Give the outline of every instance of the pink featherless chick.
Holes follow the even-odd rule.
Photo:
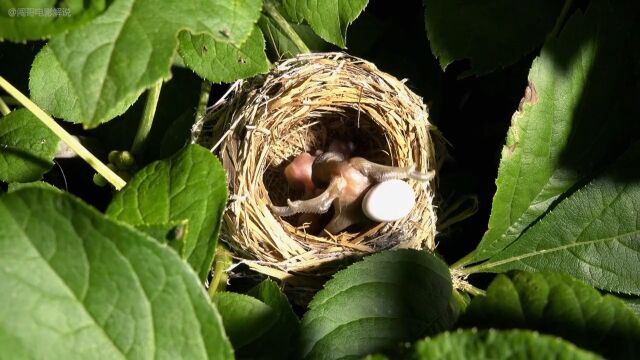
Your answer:
[[[286,217],[301,213],[306,214],[325,214],[333,204],[334,214],[324,230],[332,234],[336,234],[350,226],[366,220],[362,207],[362,200],[372,185],[393,179],[405,179],[409,178],[421,181],[429,181],[433,176],[433,172],[423,173],[415,171],[415,166],[405,167],[396,167],[377,164],[360,157],[349,158],[354,148],[351,142],[335,141],[330,144],[327,151],[314,156],[306,152],[299,155],[285,168],[285,175],[289,184],[297,189],[304,190],[305,199],[295,201],[287,200],[287,206],[272,206],[273,212],[277,215]],[[325,189],[317,195],[317,188]]]

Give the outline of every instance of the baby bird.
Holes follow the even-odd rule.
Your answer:
[[[362,222],[365,218],[362,208],[362,201],[367,192],[374,184],[393,179],[414,179],[420,181],[428,181],[433,178],[434,172],[422,173],[415,170],[415,166],[405,167],[396,167],[377,164],[360,157],[348,158],[353,150],[353,144],[336,141],[329,146],[329,150],[316,156],[305,153],[299,154],[285,170],[285,175],[289,184],[305,191],[305,196],[311,198],[295,201],[287,200],[287,206],[272,206],[272,211],[277,215],[286,217],[301,213],[310,214],[325,214],[333,204],[334,210],[334,216],[325,227],[325,231],[335,235],[351,225]],[[325,189],[320,194],[314,197],[317,188]]]

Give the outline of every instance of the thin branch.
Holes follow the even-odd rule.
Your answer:
[[[486,291],[483,290],[475,287],[475,286],[472,285],[467,283],[465,287],[463,287],[463,290],[470,294],[474,296],[484,296],[486,295]]]
[[[0,113],[5,116],[9,114],[11,111],[7,104],[6,104],[2,98],[0,98]]]
[[[2,77],[0,75],[0,86],[5,90],[38,118],[79,156],[83,159],[94,169],[108,181],[118,190],[125,186],[126,182],[110,169],[82,145],[79,141],[60,126],[52,117],[47,114],[34,103]]]

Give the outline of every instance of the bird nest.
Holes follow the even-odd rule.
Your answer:
[[[229,91],[193,129],[193,141],[211,149],[219,154],[228,177],[229,203],[224,215],[220,238],[234,251],[236,257],[256,271],[283,279],[295,274],[317,273],[332,268],[331,263],[392,248],[435,249],[436,217],[433,205],[435,179],[428,182],[409,181],[416,194],[416,205],[409,215],[399,221],[388,223],[371,223],[333,235],[328,233],[312,234],[288,218],[282,218],[272,213],[271,206],[286,204],[287,199],[298,199],[300,195],[288,187],[283,170],[298,154],[325,148],[332,139],[347,139],[355,144],[355,154],[377,163],[396,166],[414,166],[420,171],[436,170],[436,162],[427,109],[421,98],[414,93],[400,80],[379,70],[371,63],[343,53],[319,53],[302,55],[276,64],[268,74],[236,82]]]

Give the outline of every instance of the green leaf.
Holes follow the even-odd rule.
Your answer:
[[[188,236],[188,220],[174,220],[163,223],[155,224],[140,224],[135,226],[135,228],[143,232],[164,244],[168,244],[170,246],[180,254],[183,254],[185,240]]]
[[[28,182],[38,180],[51,168],[59,140],[55,134],[30,112],[25,109],[18,109],[0,119],[0,181],[9,182]]]
[[[15,183],[9,183],[7,189],[7,193],[14,192],[26,188],[38,188],[47,190],[62,191],[54,186],[48,183],[41,181],[33,181],[35,182],[21,183],[13,182]]]
[[[213,258],[222,215],[226,204],[226,181],[224,172],[218,160],[206,149],[197,145],[190,145],[169,159],[153,162],[139,171],[135,175],[122,190],[115,195],[106,212],[108,216],[136,226],[143,225],[168,223],[175,221],[188,220],[188,231],[182,245],[181,256],[189,262],[199,275],[203,282],[207,277]]]
[[[433,53],[438,59],[443,70],[455,60],[469,59],[472,67],[471,72],[476,74],[485,73],[500,67],[513,63],[540,45],[554,26],[563,2],[551,0],[522,3],[505,0],[468,1],[462,0],[424,0],[426,29]]]
[[[637,165],[640,161],[640,142],[637,143],[606,172],[561,202],[543,218],[529,229],[512,244],[485,262],[475,266],[465,269],[465,273],[484,272],[503,272],[515,269],[534,271],[553,271],[566,273],[604,290],[640,295],[640,278],[638,274],[638,259],[640,255],[640,224],[636,215],[640,212],[640,169]]]
[[[390,358],[385,355],[381,354],[370,354],[363,358],[365,360],[390,360]]]
[[[140,232],[111,220],[67,193],[33,188],[21,190],[0,196],[0,293],[0,349],[11,357],[64,359],[71,358],[86,359],[143,358],[163,357],[170,358],[203,358],[232,359],[232,349],[224,334],[219,315],[209,301],[194,272],[172,251]]]
[[[416,343],[414,353],[411,358],[416,360],[429,359],[529,359],[601,359],[596,355],[581,349],[570,343],[561,339],[528,331],[519,330],[503,331],[490,330],[486,331],[477,331],[473,329],[451,333],[447,332],[430,339],[422,340]]]
[[[435,256],[425,251],[408,250],[384,251],[366,258],[337,273],[313,299],[302,321],[301,330],[302,357],[312,359],[335,359],[351,356],[360,356],[389,349],[402,341],[409,341],[447,329],[455,319],[452,304],[452,289],[451,278],[446,264]]]
[[[279,359],[285,359],[292,358],[297,344],[300,324],[298,318],[293,311],[287,299],[275,282],[267,279],[263,281],[247,293],[249,295],[258,299],[271,307],[277,319],[270,329],[260,337],[247,346],[237,350],[238,357],[242,358]]]
[[[190,143],[191,137],[191,129],[195,121],[194,116],[193,109],[186,111],[176,118],[169,125],[161,138],[159,148],[155,150],[158,157],[167,157],[183,148]]]
[[[214,301],[221,314],[226,331],[230,338],[238,358],[255,359],[290,359],[296,344],[295,342],[299,326],[299,321],[284,295],[273,281],[265,280],[247,293],[251,296],[227,292],[223,292],[215,294]]]
[[[54,0],[26,0],[16,1],[2,0],[0,4],[0,39],[14,41],[39,40],[74,28],[87,22],[106,9],[105,0],[82,1],[78,0],[69,0],[62,2]]]
[[[640,317],[640,298],[636,297],[633,298],[623,297],[618,299],[624,302],[627,307],[636,314],[636,316]]]
[[[612,72],[611,69],[634,69],[632,58],[618,55],[634,45],[630,44],[633,22],[628,18],[638,11],[627,10],[619,1],[615,7],[603,1],[594,1],[585,14],[577,13],[572,17],[558,38],[547,41],[539,57],[534,61],[529,76],[529,85],[519,110],[513,115],[512,122],[502,154],[488,229],[474,254],[466,259],[465,263],[487,259],[511,243],[531,224],[547,211],[561,195],[592,176],[595,171],[608,164],[629,146],[636,133],[638,112],[635,102],[640,93],[631,79],[639,77],[623,71]]]
[[[368,0],[353,0],[349,1],[335,0],[318,1],[312,0],[281,0],[289,16],[296,22],[300,22],[306,20],[313,30],[323,39],[342,48],[346,48],[346,35],[347,27],[355,20],[368,4]]]
[[[261,32],[258,27],[254,27],[248,39],[240,46],[229,43],[216,41],[213,37],[206,35],[193,35],[187,32],[182,32],[179,37],[180,44],[177,50],[187,66],[193,70],[200,76],[214,83],[229,82],[266,72],[269,68],[269,63],[265,53],[265,43]]]
[[[194,122],[194,110],[198,103],[202,80],[190,69],[172,67],[172,79],[163,84],[153,120],[153,125],[146,139],[141,153],[136,154],[136,161],[143,166],[154,160],[170,157],[189,143],[191,132],[191,127]],[[97,137],[106,149],[130,149],[142,117],[145,104],[146,96],[141,96],[132,107],[123,114],[100,126],[88,132],[90,136]]]
[[[489,286],[486,296],[474,298],[461,319],[460,323],[465,326],[473,326],[497,328],[527,328],[562,337],[583,348],[600,353],[610,359],[624,359],[637,358],[640,354],[640,319],[617,298],[611,295],[601,295],[598,291],[587,285],[564,274],[515,272],[508,275],[498,275]]]
[[[225,330],[229,337],[234,349],[239,349],[253,341],[270,329],[277,320],[277,315],[270,306],[252,297],[246,295],[229,292],[222,292],[216,294],[213,301],[221,314]]]
[[[268,53],[272,59],[290,58],[299,54],[300,50],[296,45],[282,30],[272,18],[263,14],[259,19],[258,24],[267,41]],[[316,35],[314,31],[306,24],[300,24],[288,23],[292,29],[312,52],[320,52],[329,50],[332,45],[326,42]]]
[[[260,14],[261,0],[236,1],[231,5],[225,0],[198,0],[192,1],[170,0],[160,2],[151,0],[115,0],[106,12],[83,27],[54,37],[35,59],[30,76],[31,95],[35,102],[55,116],[90,127],[94,127],[124,112],[146,88],[150,87],[161,79],[167,79],[171,76],[170,67],[177,45],[177,36],[180,31],[185,30],[195,33],[207,33],[219,41],[226,41],[239,44],[246,40]]]

